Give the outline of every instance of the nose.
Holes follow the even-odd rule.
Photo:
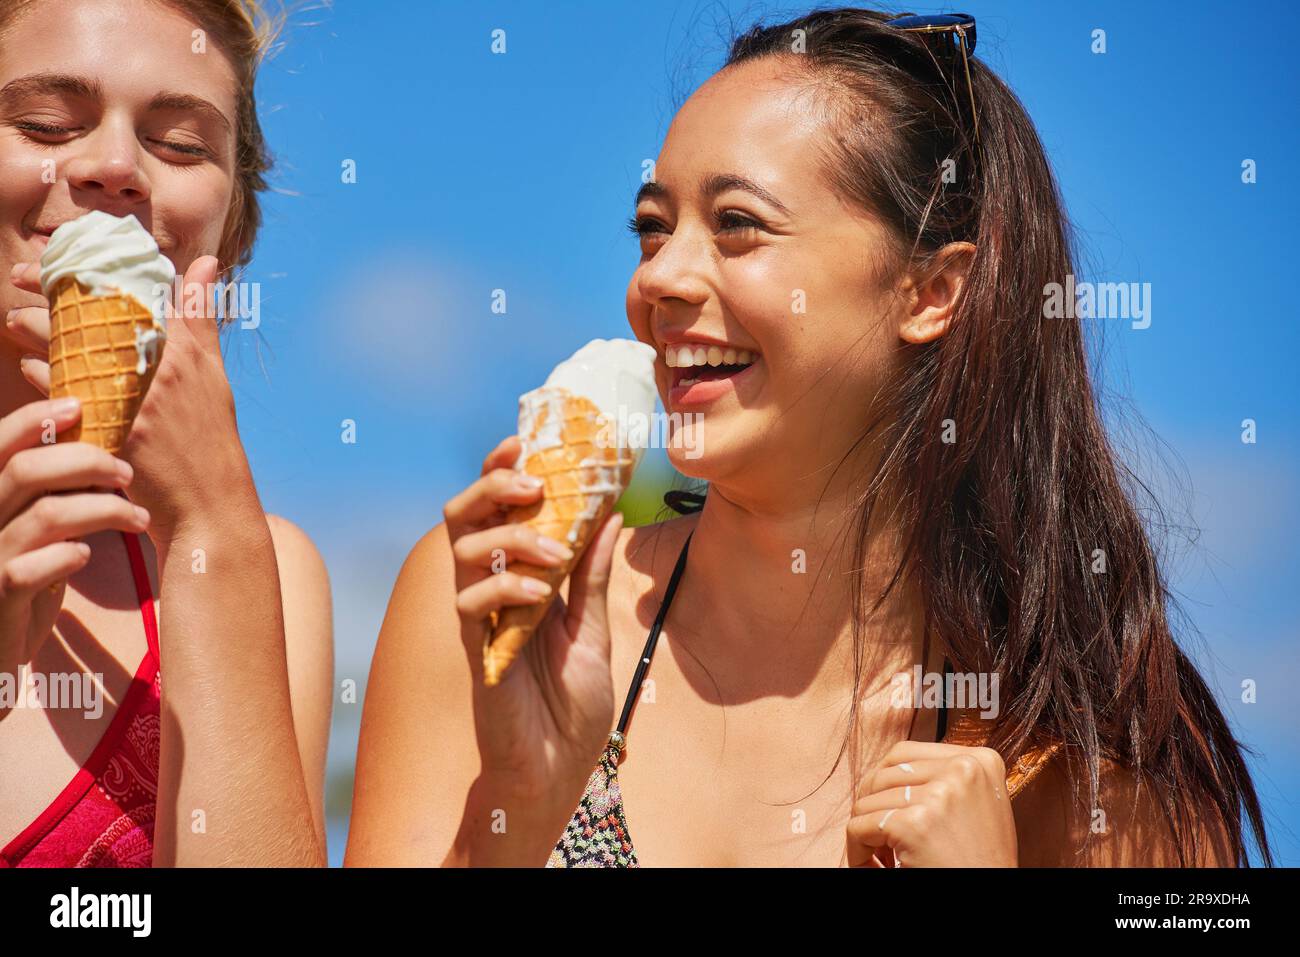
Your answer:
[[[712,266],[712,245],[704,235],[695,236],[694,231],[680,227],[668,237],[650,258],[639,266],[636,275],[636,291],[646,303],[655,306],[687,305],[692,306],[700,305],[707,301],[711,287],[708,279]]]
[[[80,140],[81,146],[74,157],[65,162],[64,173],[71,188],[100,196],[101,202],[111,206],[132,205],[148,201],[151,195],[149,179],[141,163],[142,150],[133,130],[128,124],[112,124],[105,120],[92,134]]]

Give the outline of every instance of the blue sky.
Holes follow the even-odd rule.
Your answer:
[[[250,279],[262,283],[262,328],[232,333],[226,347],[243,433],[265,505],[304,526],[326,556],[334,586],[339,677],[363,683],[389,591],[406,551],[440,516],[442,502],[472,479],[485,452],[513,429],[516,396],[589,338],[627,335],[622,294],[638,253],[624,225],[645,159],[654,158],[676,105],[721,62],[729,35],[763,15],[807,10],[803,5],[657,0],[653,3],[335,0],[330,9],[300,12],[259,80],[259,109],[279,165]],[[1169,575],[1202,639],[1188,646],[1224,700],[1239,737],[1261,754],[1254,766],[1282,862],[1300,865],[1300,761],[1295,583],[1300,577],[1295,537],[1300,486],[1295,358],[1300,339],[1283,276],[1296,209],[1289,165],[1299,153],[1294,112],[1300,70],[1283,31],[1260,28],[1285,6],[1263,3],[1246,23],[1213,4],[1156,5],[1105,2],[1077,5],[963,1],[979,22],[979,54],[1010,83],[1037,123],[1086,254],[1081,279],[1152,283],[1151,328],[1135,330],[1125,320],[1096,321],[1108,408],[1145,421],[1124,445],[1134,466],[1161,491],[1177,522],[1200,532],[1169,541]],[[330,775],[347,781],[361,705],[337,705]],[[331,859],[342,860],[342,813],[331,826]],[[1258,703],[1239,702],[1244,679],[1258,682]],[[506,290],[507,314],[491,312],[492,290]],[[1242,160],[1256,161],[1258,182],[1241,183]],[[1241,422],[1257,422],[1258,442],[1242,444]],[[490,52],[494,29],[506,30],[506,54]],[[1106,30],[1106,53],[1091,52],[1093,29]],[[341,441],[343,420],[356,422],[356,444]],[[347,160],[356,162],[356,183],[341,181]]]

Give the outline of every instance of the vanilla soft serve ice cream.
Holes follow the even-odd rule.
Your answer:
[[[654,377],[655,349],[637,341],[596,339],[556,367],[543,385],[519,397],[519,434],[522,450],[514,468],[542,480],[542,498],[507,510],[507,521],[526,525],[537,533],[568,545],[572,554],[557,564],[535,565],[519,558],[508,564],[511,571],[547,583],[552,599],[617,504],[630,481],[647,445],[656,392]],[[483,675],[486,686],[495,685],[522,651],[543,618],[551,599],[537,603],[502,607],[483,647]]]
[[[54,231],[41,258],[41,282],[43,294],[52,299],[54,290],[62,280],[72,278],[96,296],[129,295],[152,314],[159,328],[141,331],[137,344],[142,375],[148,351],[165,333],[165,297],[175,278],[175,267],[160,251],[154,239],[134,216],[118,217],[99,211],[93,211],[77,219],[65,223]]]
[[[644,442],[634,441],[636,433],[647,437],[656,395],[654,375],[655,350],[642,342],[625,339],[594,339],[556,366],[542,387],[520,397],[520,436],[524,438],[524,447],[519,460],[521,465],[533,452],[560,444],[562,417],[557,408],[535,429],[534,416],[555,403],[555,388],[588,399],[607,419],[606,425],[619,446],[632,454],[634,463],[638,464],[644,451]]]

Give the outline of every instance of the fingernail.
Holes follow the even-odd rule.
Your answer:
[[[563,543],[547,536],[539,536],[538,541],[538,545],[540,549],[548,554],[560,559],[567,560],[573,558],[574,554],[573,550]]]
[[[149,512],[141,506],[134,506],[137,515],[141,523],[148,525],[150,518]]]
[[[531,475],[527,473],[518,473],[515,477],[514,481],[516,486],[524,490],[531,491],[542,487],[543,481],[539,477]]]
[[[545,582],[529,577],[524,577],[522,585],[523,589],[533,595],[539,597],[543,597],[550,594],[552,590],[551,586]]]
[[[127,462],[118,458],[116,461],[116,471],[123,480],[129,482],[133,477],[133,467]]]
[[[67,415],[73,413],[79,408],[80,402],[76,396],[67,396],[54,400],[53,405],[53,412],[57,415]]]

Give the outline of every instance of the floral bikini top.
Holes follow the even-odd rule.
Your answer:
[[[546,866],[560,868],[628,868],[640,866],[632,844],[623,807],[617,772],[619,757],[626,743],[626,729],[667,613],[685,567],[691,535],[687,535],[632,680],[617,727],[590,777],[576,810],[550,855]],[[953,727],[949,728],[947,703],[941,700],[936,740],[959,744],[981,745],[985,736],[976,709],[960,709]],[[1046,763],[1057,750],[1055,744],[1044,748],[1030,750],[1008,770],[1008,792],[1013,798]],[[952,669],[946,658],[944,664],[945,677]]]

